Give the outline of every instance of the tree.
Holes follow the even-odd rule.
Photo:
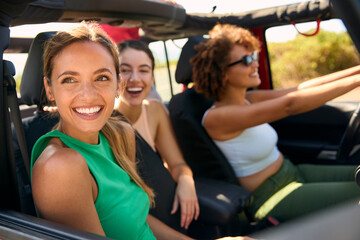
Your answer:
[[[325,31],[322,31],[314,37],[307,37],[299,35],[293,40],[283,43],[269,43],[268,47],[270,55],[270,63],[274,88],[290,87],[296,85],[305,80],[323,75],[360,64],[360,57],[349,35],[345,32],[338,33]]]

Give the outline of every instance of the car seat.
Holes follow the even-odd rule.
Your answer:
[[[195,185],[200,207],[200,215],[198,221],[193,221],[189,227],[188,231],[180,227],[180,209],[173,215],[170,214],[175,193],[176,188],[176,184],[169,171],[165,168],[162,160],[159,154],[153,150],[147,142],[137,133],[136,139],[137,147],[136,155],[139,172],[145,183],[154,190],[156,207],[150,210],[150,213],[174,229],[197,239],[204,239],[214,238],[243,231],[240,227],[237,215],[242,209],[250,195],[250,193],[239,186],[209,179],[203,178],[195,178]]]
[[[193,171],[195,177],[206,177],[226,181],[234,184],[238,184],[234,171],[221,151],[215,144],[201,124],[202,118],[206,110],[210,108],[215,100],[211,99],[206,99],[204,95],[198,93],[192,88],[187,88],[185,91],[174,96],[170,101],[168,106],[170,114],[170,118],[177,138],[187,163]],[[192,82],[192,67],[190,60],[196,53],[194,46],[205,39],[201,37],[190,38],[183,48],[178,62],[175,76],[177,82],[186,85]]]
[[[58,122],[58,118],[53,115],[44,112],[42,108],[48,104],[44,89],[43,78],[43,63],[42,58],[43,50],[43,46],[46,40],[53,36],[56,32],[42,32],[37,35],[33,41],[30,47],[27,60],[23,72],[20,87],[20,94],[21,96],[20,103],[30,106],[36,105],[36,109],[33,116],[27,117],[22,120],[25,132],[28,151],[30,155],[33,146],[38,138],[49,131]]]
[[[155,199],[156,207],[151,209],[150,213],[171,227],[179,231],[198,238],[212,238],[221,236],[228,233],[228,227],[244,204],[250,193],[237,186],[235,186],[205,179],[200,179],[196,181],[196,186],[198,190],[198,196],[200,204],[202,210],[199,221],[195,221],[190,225],[189,232],[180,227],[180,211],[173,215],[170,214],[175,193],[176,185],[169,172],[164,166],[161,158],[138,134],[136,138],[137,146],[136,156],[138,160],[137,164],[140,174],[148,185],[153,188],[156,195]],[[44,42],[54,34],[54,32],[45,32],[37,35],[33,41],[29,51],[29,54],[24,71],[20,89],[21,93],[21,103],[29,105],[37,105],[37,111],[34,116],[23,119],[24,130],[26,137],[26,143],[29,150],[29,155],[34,144],[39,137],[51,130],[59,119],[50,117],[48,113],[42,111],[42,106],[47,104],[44,93],[42,66],[43,68],[42,57]],[[19,167],[23,169],[19,176],[24,178],[24,161],[22,160],[18,144],[15,137],[14,147],[17,154],[17,160]],[[32,197],[29,201],[33,209]],[[34,211],[30,211],[28,213],[34,215]],[[217,197],[221,194],[222,198]]]

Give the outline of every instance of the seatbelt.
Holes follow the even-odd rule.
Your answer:
[[[15,69],[13,63],[9,61],[4,60],[4,74],[5,80],[8,84],[7,88],[8,92],[8,103],[10,110],[11,119],[14,125],[15,132],[16,134],[20,149],[26,170],[27,178],[30,182],[30,162],[28,156],[24,130],[21,119],[17,95],[16,94],[16,83],[14,77],[15,73]]]
[[[6,179],[9,180],[7,188],[10,195],[11,203],[9,201],[9,207],[15,210],[21,209],[20,205],[21,206],[19,198],[18,181],[16,167],[16,163],[12,141],[11,122],[8,109],[8,101],[7,94],[8,96],[7,86],[9,85],[7,80],[4,76],[5,76],[5,72],[9,72],[8,71],[4,60],[0,62],[3,66],[3,87],[2,85],[3,93],[4,99],[3,97],[4,114],[3,118],[4,122],[4,129],[5,139],[4,137],[6,148],[6,153],[7,151],[5,162],[6,160],[6,168],[1,170],[5,170],[7,175]]]
[[[34,214],[34,208],[32,200],[31,192],[30,169],[30,161],[28,155],[27,146],[26,142],[24,129],[22,123],[16,91],[16,83],[14,78],[15,72],[15,68],[12,62],[5,60],[3,61],[4,71],[4,81],[7,91],[7,103],[10,110],[11,121],[13,122],[16,135],[21,153],[23,161],[22,163],[18,163],[17,164],[13,153],[11,159],[15,174],[17,178],[16,184],[17,183],[19,187],[18,191],[19,193],[20,207],[22,212],[30,214]],[[17,170],[16,168],[19,164],[23,164],[25,167],[26,173],[21,172],[21,169]],[[10,141],[9,145],[13,144]]]

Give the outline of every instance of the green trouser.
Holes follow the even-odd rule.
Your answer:
[[[253,201],[248,208],[248,211],[253,218],[258,221],[268,216],[271,216],[282,222],[343,202],[348,201],[352,201],[356,205],[360,199],[360,188],[356,183],[354,179],[354,172],[356,167],[352,165],[318,165],[304,164],[295,166],[289,160],[285,159],[282,168],[274,175],[268,179],[253,192]]]

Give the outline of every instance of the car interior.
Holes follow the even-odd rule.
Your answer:
[[[32,198],[29,170],[29,162],[32,146],[39,137],[50,130],[58,121],[57,117],[42,111],[42,106],[47,104],[43,91],[42,52],[43,43],[56,32],[42,32],[32,39],[10,39],[10,27],[30,24],[52,22],[79,22],[83,20],[93,20],[114,26],[123,25],[143,28],[143,34],[140,39],[148,43],[172,39],[189,38],[183,47],[176,66],[175,81],[184,86],[184,91],[173,95],[168,102],[164,102],[168,108],[174,131],[186,161],[193,171],[201,212],[199,220],[192,223],[187,231],[179,227],[179,214],[171,215],[170,211],[176,184],[164,166],[161,159],[141,137],[137,136],[137,155],[139,172],[149,186],[153,188],[156,194],[156,207],[150,210],[151,214],[173,228],[197,239],[211,239],[229,235],[244,235],[259,231],[273,225],[268,222],[254,223],[243,209],[251,199],[251,193],[239,186],[235,174],[224,156],[212,141],[201,124],[203,113],[212,105],[213,101],[196,92],[191,86],[192,67],[189,60],[195,53],[194,46],[201,41],[205,41],[207,31],[218,22],[228,23],[249,28],[262,42],[259,65],[259,73],[262,80],[261,89],[272,89],[271,63],[266,43],[265,30],[270,27],[315,21],[320,22],[335,18],[342,20],[355,46],[355,50],[360,51],[360,34],[357,23],[360,22],[360,3],[356,0],[330,0],[308,1],[281,6],[233,14],[205,14],[187,13],[183,7],[150,0],[135,0],[130,2],[123,0],[87,1],[83,0],[69,1],[0,0],[0,48],[3,64],[0,64],[0,110],[1,114],[0,127],[0,239],[107,239],[100,236],[63,226],[37,217]],[[279,137],[278,148],[297,163],[310,162],[320,164],[360,164],[360,144],[359,134],[360,128],[359,102],[331,102],[312,111],[287,118],[271,123],[278,133]],[[11,61],[5,60],[3,54],[7,51],[16,51],[29,53],[22,75],[20,88],[18,91],[14,77],[17,67]],[[360,172],[357,168],[355,179],[360,184]]]
[[[198,236],[215,237],[221,234],[225,234],[230,230],[225,227],[229,225],[235,217],[242,209],[250,195],[250,193],[238,186],[201,178],[196,180],[200,206],[208,210],[199,219],[200,224],[193,224],[189,230],[188,234],[195,237],[195,234],[201,234]],[[42,58],[44,42],[56,33],[54,32],[42,32],[35,37],[29,51],[28,58],[24,68],[24,74],[21,83],[20,90],[22,98],[22,102],[30,106],[34,104],[38,106],[34,116],[27,117],[22,120],[26,141],[26,145],[29,153],[38,138],[52,129],[59,119],[52,114],[41,109],[47,102],[44,95],[43,76],[42,70],[43,66]],[[156,204],[155,208],[151,209],[150,213],[173,228],[181,232],[186,233],[185,229],[180,228],[180,217],[179,213],[171,215],[172,202],[176,185],[169,172],[164,166],[160,156],[152,150],[150,146],[142,139],[140,135],[137,135],[137,151],[138,167],[139,171],[148,185],[152,187],[155,192],[156,198]],[[24,164],[20,149],[19,143],[14,133],[14,148],[17,166],[21,171],[18,178],[26,180],[26,176],[30,173],[23,173],[27,170]],[[31,197],[31,192],[24,192],[24,198],[19,198],[23,208],[22,211],[36,216],[34,206]],[[228,201],[214,197],[219,193],[219,189],[222,189],[221,193],[225,196]],[[26,189],[30,188],[27,181],[21,189]],[[208,191],[199,191],[206,187]],[[31,159],[29,155],[26,159]]]

